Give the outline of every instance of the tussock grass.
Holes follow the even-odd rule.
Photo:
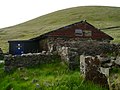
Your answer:
[[[10,90],[12,87],[15,90],[106,90],[102,88],[101,87],[90,82],[85,82],[80,74],[78,70],[74,71],[70,71],[65,64],[64,64],[60,62],[55,62],[57,63],[49,64],[43,64],[43,65],[32,68],[25,68],[21,70],[16,70],[15,72],[8,74],[10,73],[5,73],[1,68],[3,68],[3,65],[0,66],[0,86],[0,90]],[[35,82],[33,82],[33,80],[38,80]],[[38,85],[39,85],[39,87],[35,86]]]

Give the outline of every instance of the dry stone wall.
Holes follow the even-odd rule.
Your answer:
[[[112,69],[120,67],[119,63],[120,59],[120,57],[114,58],[116,57],[110,57],[104,54],[105,55],[101,54],[103,55],[90,56],[82,55],[80,57],[80,73],[83,74],[83,75],[86,81],[87,80],[92,81],[94,83],[98,84],[103,87],[107,87],[105,88],[112,90],[114,90],[113,87],[112,88],[114,82],[110,79],[111,71]],[[120,90],[119,89],[115,89],[116,90]]]
[[[103,72],[107,70],[109,71],[109,69],[107,68],[101,67],[101,65],[99,64],[101,64],[99,59],[98,58],[98,57],[87,56],[81,55],[80,58],[80,70],[83,75],[84,75],[86,81],[87,80],[92,81],[94,83],[99,84],[99,85],[108,89],[109,87],[109,83],[108,85],[109,77],[108,79],[109,73],[110,72],[105,73],[107,72]]]
[[[0,60],[4,60],[2,59],[4,58],[2,49],[0,47]]]
[[[56,60],[61,60],[57,58],[59,58],[59,56],[55,55],[51,55],[38,53],[36,54],[27,54],[14,56],[10,55],[5,56],[5,71],[8,72],[9,72],[14,69],[21,67],[31,67],[42,64],[48,63],[52,63],[58,61]]]
[[[58,53],[65,62],[67,62],[68,65],[70,69],[76,69],[74,68],[79,67],[79,56],[83,54],[85,55],[89,55],[93,56],[103,54],[105,53],[115,55],[113,56],[118,56],[116,55],[120,54],[120,49],[119,45],[111,44],[107,42],[101,41],[92,40],[85,38],[87,39],[79,38],[53,38],[52,37],[48,39],[48,44],[50,52],[52,52],[57,51]]]
[[[87,38],[86,39],[84,38],[64,38],[66,37],[60,38],[55,38],[53,37],[52,39],[52,37],[48,39],[48,45],[50,52],[57,51],[59,52],[57,53],[61,53],[62,49],[62,47],[68,47],[72,50],[73,48],[73,50],[78,52],[79,55],[83,54],[83,53],[87,55],[98,55],[104,52],[111,53],[113,53],[118,54],[120,50],[120,45],[111,44],[107,42],[101,41],[92,40]]]

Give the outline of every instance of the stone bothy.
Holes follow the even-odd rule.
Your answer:
[[[59,51],[63,46],[68,47],[72,45],[74,45],[74,43],[76,43],[84,41],[92,41],[90,40],[94,41],[107,42],[111,42],[109,41],[114,39],[113,38],[105,33],[96,28],[92,25],[89,23],[85,21],[79,21],[81,22],[77,22],[60,28],[56,30],[54,30],[50,32],[43,34],[37,37],[33,38],[29,40],[23,40],[25,41],[20,40],[14,41],[9,41],[9,53],[12,54],[16,55],[28,53],[35,53],[43,51],[51,51],[49,52],[55,51]]]

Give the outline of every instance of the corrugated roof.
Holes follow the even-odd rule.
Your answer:
[[[89,25],[90,27],[94,28],[104,35],[104,36],[110,40],[113,40],[113,38],[107,34],[101,31],[89,23],[85,21],[87,20],[83,21],[82,21],[71,24],[57,29],[49,32],[36,37],[29,39],[32,40],[38,40],[48,37],[50,33],[51,33],[61,30],[71,28],[71,26],[73,26],[81,23],[85,23]],[[56,34],[56,36],[57,36],[57,35]]]

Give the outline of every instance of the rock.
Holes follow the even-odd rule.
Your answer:
[[[85,70],[86,72],[85,68],[86,70],[85,63],[85,57],[86,56],[82,55],[80,57],[80,72],[85,75]]]
[[[30,79],[27,77],[23,77],[23,80],[28,81]]]
[[[5,62],[2,60],[0,60],[0,64],[3,63]]]
[[[50,85],[50,83],[46,81],[43,83],[46,87],[49,87]]]
[[[117,57],[115,61],[115,64],[120,65],[120,57]]]
[[[116,60],[116,57],[111,57],[111,60]]]
[[[36,88],[40,88],[40,84],[38,83],[36,83]]]
[[[106,76],[107,77],[109,77],[109,68],[106,68],[100,67],[100,72]]]
[[[12,87],[10,90],[14,90]]]
[[[22,67],[19,67],[18,70],[20,71],[22,71],[26,68]]]
[[[103,63],[102,62],[101,67],[106,68],[111,68],[113,65],[113,63]]]
[[[46,51],[42,51],[42,54],[46,54]]]
[[[32,83],[36,83],[40,80],[35,79],[34,80],[33,78]]]
[[[107,54],[101,53],[102,54],[98,55],[97,56],[101,63],[109,63],[111,59],[111,58],[106,55]]]

